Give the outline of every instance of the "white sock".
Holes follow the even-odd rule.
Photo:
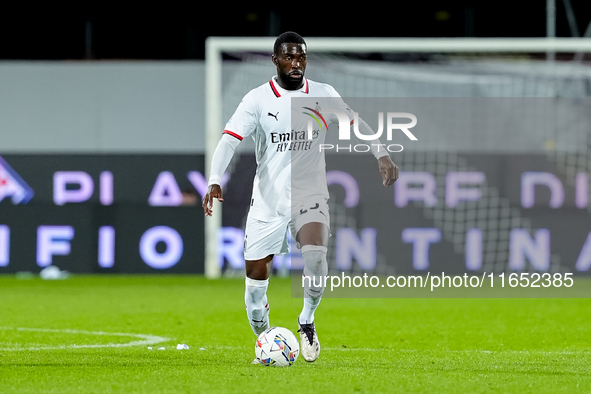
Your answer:
[[[246,286],[245,293],[245,304],[248,318],[252,329],[256,336],[257,336],[268,328],[269,328],[269,321],[268,317],[269,313],[269,307],[266,294],[269,282],[269,280],[255,280],[247,277],[245,281]]]
[[[304,300],[302,312],[299,316],[299,322],[303,324],[309,324],[314,322],[314,314],[321,300],[325,287],[325,282],[328,269],[326,256],[327,252],[327,248],[323,246],[309,245],[304,245],[301,249],[305,264],[303,273],[304,277]]]

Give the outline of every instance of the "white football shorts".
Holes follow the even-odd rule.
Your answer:
[[[292,213],[291,217],[287,216],[274,218],[269,221],[262,221],[248,216],[246,224],[244,247],[244,256],[245,260],[257,260],[262,259],[270,255],[275,255],[284,254],[289,252],[289,244],[287,236],[288,228],[292,237],[295,241],[298,232],[305,224],[315,222],[324,223],[330,230],[330,220],[328,204],[324,198],[319,198],[299,205]],[[300,247],[299,242],[296,247]]]

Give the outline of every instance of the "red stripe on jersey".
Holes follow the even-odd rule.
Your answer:
[[[282,96],[280,94],[274,85],[273,80],[270,80],[269,83],[271,87],[271,88],[276,96],[278,98]]]
[[[355,119],[351,120],[350,125],[353,125],[354,121],[354,120]]]
[[[309,86],[307,78],[305,81],[306,82],[306,86],[305,93],[308,94],[309,92]]]
[[[244,140],[242,139],[244,138],[239,135],[233,132],[228,130],[224,130],[223,133],[228,134],[240,140],[240,141]]]

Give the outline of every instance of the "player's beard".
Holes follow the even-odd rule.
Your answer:
[[[301,72],[301,76],[300,78],[296,78],[292,77],[290,73],[286,73],[281,75],[280,78],[282,83],[288,91],[289,90],[297,90],[301,88],[303,86],[304,82],[304,74],[305,73]]]

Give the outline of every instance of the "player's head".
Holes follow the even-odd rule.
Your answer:
[[[277,37],[274,44],[274,48],[273,54],[277,55],[281,53],[282,45],[288,43],[303,44],[305,48],[306,43],[302,36],[297,33],[290,31],[283,33]]]
[[[300,35],[294,32],[285,32],[277,37],[274,45],[274,49],[272,59],[277,68],[277,75],[281,86],[290,90],[298,89],[304,84],[304,75],[306,67],[306,61],[307,49],[305,41]]]

